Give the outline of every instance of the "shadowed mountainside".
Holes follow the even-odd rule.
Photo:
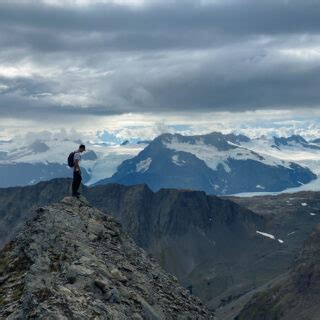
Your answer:
[[[278,281],[269,286],[266,290],[254,295],[252,299],[248,302],[239,315],[234,319],[239,320],[262,320],[266,319],[271,320],[284,320],[299,319],[318,320],[320,312],[319,298],[320,290],[320,226],[319,224],[306,242],[303,248],[295,260],[289,272]]]

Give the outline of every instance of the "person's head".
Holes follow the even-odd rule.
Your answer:
[[[86,145],[82,144],[79,146],[79,150],[81,153],[85,151],[85,146]]]

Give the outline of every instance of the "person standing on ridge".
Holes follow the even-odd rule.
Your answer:
[[[68,165],[73,168],[73,173],[72,192],[72,196],[77,197],[81,196],[78,190],[81,184],[82,179],[81,172],[80,163],[81,159],[81,155],[85,150],[85,145],[81,144],[78,149],[70,154],[68,158]]]

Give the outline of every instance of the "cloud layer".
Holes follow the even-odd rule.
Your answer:
[[[229,111],[305,109],[315,110],[320,106],[320,2],[311,0],[230,0],[202,1],[198,0],[136,1],[31,1],[0,1],[0,110],[2,118],[12,118],[40,120],[57,117],[63,118],[91,116],[102,116],[131,113],[168,113]]]

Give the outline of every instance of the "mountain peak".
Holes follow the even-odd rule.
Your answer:
[[[308,143],[302,136],[298,135],[293,135],[286,138],[284,137],[274,137],[274,141],[277,146],[284,145],[288,145],[291,143],[295,143],[305,145],[305,144],[307,145]]]
[[[194,319],[214,319],[213,314],[206,310],[198,299],[192,296],[184,289],[178,285],[174,277],[166,273],[122,231],[120,224],[93,207],[83,198],[79,199],[67,197],[60,202],[46,207],[39,208],[33,219],[28,221],[15,240],[9,243],[0,253],[0,318],[31,318],[122,319],[184,319],[190,317]]]
[[[293,135],[286,138],[284,137],[273,137],[274,143],[273,147],[278,149],[282,147],[282,146],[289,147],[297,147],[315,150],[319,150],[320,148],[318,145],[314,144],[316,142],[311,141],[311,143],[306,140],[306,139],[299,135]]]
[[[227,134],[222,134],[224,133],[214,131],[208,134],[196,135],[191,136],[179,134],[179,133],[174,134],[168,133],[163,134],[157,137],[154,141],[171,142],[172,139],[175,138],[182,142],[194,144],[200,141],[209,145],[215,146],[219,148],[223,147],[226,149],[230,148],[229,142],[240,144],[243,142],[249,142],[250,138],[244,135],[240,134],[231,133]]]

